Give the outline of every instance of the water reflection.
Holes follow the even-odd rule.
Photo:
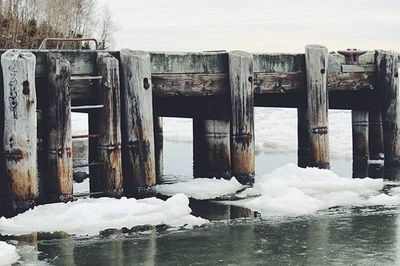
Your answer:
[[[99,236],[90,238],[69,237],[49,240],[47,236],[33,234],[18,239],[18,251],[33,249],[37,252],[24,253],[22,260],[27,263],[39,264],[43,262],[59,265],[185,265],[193,264],[274,265],[288,264],[321,265],[329,264],[394,265],[399,261],[398,255],[400,250],[399,233],[399,217],[397,209],[377,208],[336,208],[311,216],[292,218],[273,217],[265,218],[224,220],[191,230],[174,230],[152,226],[142,227],[136,230],[112,230]],[[221,206],[221,217],[232,217],[232,207]]]

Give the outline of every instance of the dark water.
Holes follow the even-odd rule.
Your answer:
[[[224,205],[219,202],[196,201],[192,200],[190,204],[194,215],[209,219],[212,223],[189,230],[183,230],[152,226],[137,228],[127,231],[108,231],[96,237],[76,237],[59,234],[54,235],[36,234],[18,239],[18,248],[22,264],[39,265],[43,264],[58,265],[229,265],[328,265],[332,264],[371,265],[396,265],[400,263],[400,222],[397,208],[337,208],[324,211],[314,215],[293,218],[287,217],[272,217],[265,219],[247,209]],[[174,181],[184,178],[190,178],[192,174],[191,144],[165,142],[165,171],[169,180]],[[257,174],[262,175],[286,163],[296,163],[296,154],[278,155],[258,154],[256,160]],[[332,165],[333,170],[341,176],[351,176],[351,161],[335,161]],[[180,173],[175,175],[167,173]]]
[[[271,218],[265,221],[259,218],[251,219],[239,219],[215,222],[205,226],[191,230],[179,231],[167,231],[147,227],[146,231],[123,234],[119,233],[87,239],[83,238],[74,238],[47,240],[39,240],[36,245],[38,251],[37,260],[56,265],[213,265],[312,265],[347,264],[356,265],[395,265],[399,263],[400,240],[398,232],[399,217],[396,209],[348,209],[342,210],[334,209],[317,215],[293,218]]]

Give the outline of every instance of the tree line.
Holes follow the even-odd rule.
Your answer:
[[[96,38],[99,42],[99,49],[110,49],[113,43],[112,34],[115,28],[110,12],[107,7],[100,8],[96,4],[94,0],[0,0],[0,48],[6,49],[11,48],[18,48],[37,49],[44,38],[48,37],[65,38],[76,38],[89,37]],[[54,42],[56,43],[49,43],[50,48],[78,48],[76,43]],[[84,43],[82,48],[89,48],[89,43]]]

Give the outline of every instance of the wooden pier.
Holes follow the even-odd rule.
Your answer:
[[[0,133],[2,137],[0,164],[0,214],[9,216],[26,210],[38,204],[72,200],[74,166],[72,162],[72,141],[76,138],[89,138],[90,191],[104,196],[115,197],[128,196],[141,197],[152,193],[152,188],[162,176],[163,164],[163,148],[162,117],[184,117],[193,119],[194,176],[229,178],[235,176],[243,185],[254,182],[255,166],[254,107],[289,107],[298,109],[298,164],[302,167],[330,168],[329,147],[328,109],[343,109],[352,110],[354,177],[368,176],[368,159],[384,158],[386,168],[400,168],[400,119],[398,65],[399,55],[393,52],[377,51],[355,56],[350,53],[347,58],[320,45],[307,45],[303,54],[252,54],[240,51],[227,52],[171,53],[124,50],[118,51],[87,51],[13,50],[1,51],[2,85],[0,96]],[[71,112],[89,113],[89,136],[71,136]],[[400,171],[387,171],[394,174]]]

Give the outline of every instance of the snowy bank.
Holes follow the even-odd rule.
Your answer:
[[[216,179],[198,178],[172,184],[167,184],[157,185],[156,188],[157,193],[165,195],[170,196],[174,195],[178,193],[183,193],[189,197],[194,198],[199,200],[214,199],[218,197],[235,193],[244,187],[234,177],[230,180],[220,179]]]
[[[11,265],[11,264],[16,262],[19,260],[19,256],[16,251],[16,247],[14,246],[1,241],[0,242],[0,266]]]
[[[119,229],[125,227],[130,228],[134,226],[148,224],[152,225],[163,224],[167,224],[171,226],[184,226],[189,228],[194,226],[203,224],[208,222],[207,220],[191,215],[191,211],[188,198],[182,194],[178,194],[165,201],[155,198],[142,199],[140,200],[123,198],[121,199],[103,198],[97,199],[81,199],[74,202],[42,205],[10,219],[0,218],[0,234],[7,235],[18,235],[27,234],[33,232],[51,232],[62,231],[70,234],[83,235],[96,235],[102,230],[114,228]]]
[[[253,188],[246,190],[242,193],[243,196],[256,195],[260,195],[253,199],[243,201],[236,203],[257,211],[266,216],[276,216],[283,215],[294,216],[315,213],[316,211],[338,206],[358,206],[381,205],[396,205],[400,203],[400,197],[397,195],[391,196],[379,193],[384,185],[383,179],[356,179],[340,177],[331,171],[314,168],[300,168],[293,164],[287,164],[262,177],[257,177]]]

